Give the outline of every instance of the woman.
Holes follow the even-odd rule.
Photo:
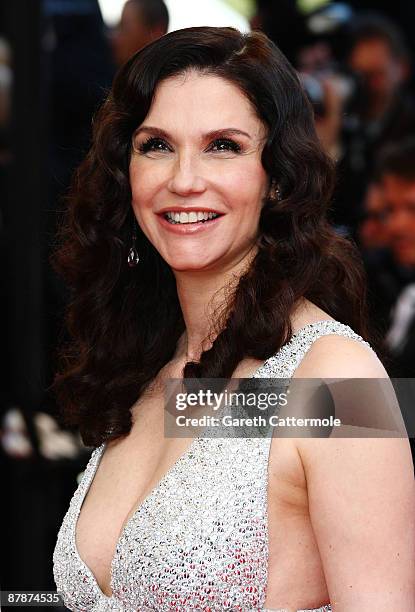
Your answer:
[[[93,146],[74,181],[64,242],[57,256],[57,266],[75,292],[67,317],[74,344],[62,351],[67,363],[55,383],[68,423],[79,425],[85,443],[96,447],[60,530],[54,556],[55,582],[71,610],[300,610],[412,610],[414,591],[413,511],[414,489],[408,440],[237,438],[165,438],[163,434],[164,385],[168,378],[321,377],[386,377],[383,367],[359,334],[366,335],[362,273],[351,244],[333,234],[325,219],[334,173],[316,138],[311,108],[292,68],[275,46],[261,33],[242,34],[230,28],[192,28],[171,33],[137,53],[118,73],[109,97],[96,118]]]

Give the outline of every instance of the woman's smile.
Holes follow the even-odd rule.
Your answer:
[[[171,232],[182,235],[190,234],[193,235],[196,233],[203,232],[217,226],[219,222],[225,215],[212,210],[187,208],[185,209],[173,208],[170,210],[161,212],[157,215],[162,227]]]

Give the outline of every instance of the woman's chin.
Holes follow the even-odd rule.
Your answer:
[[[208,260],[205,258],[197,258],[199,259],[193,258],[174,259],[167,262],[170,266],[174,272],[189,272],[206,271],[211,270],[216,267],[217,261],[216,259]]]

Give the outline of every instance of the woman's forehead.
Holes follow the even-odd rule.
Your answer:
[[[235,84],[220,76],[192,71],[191,73],[182,74],[162,80],[156,88],[154,98],[144,123],[157,121],[165,124],[171,123],[185,127],[192,122],[197,121],[202,132],[213,129],[220,129],[231,126],[249,131],[257,137],[263,133],[264,126],[251,102],[243,91]]]

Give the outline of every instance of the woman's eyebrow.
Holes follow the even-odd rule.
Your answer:
[[[241,135],[251,139],[253,138],[246,132],[236,128],[222,128],[220,129],[214,130],[204,134],[201,139],[204,140],[217,138],[222,137],[228,135]],[[173,137],[164,130],[153,126],[144,126],[139,127],[134,134],[137,135],[144,132],[161,138],[170,139]]]
[[[250,139],[252,139],[252,138],[248,133],[243,131],[236,128],[222,128],[220,129],[211,131],[204,135],[203,137],[207,139],[212,139],[220,137],[226,135],[242,135]]]

